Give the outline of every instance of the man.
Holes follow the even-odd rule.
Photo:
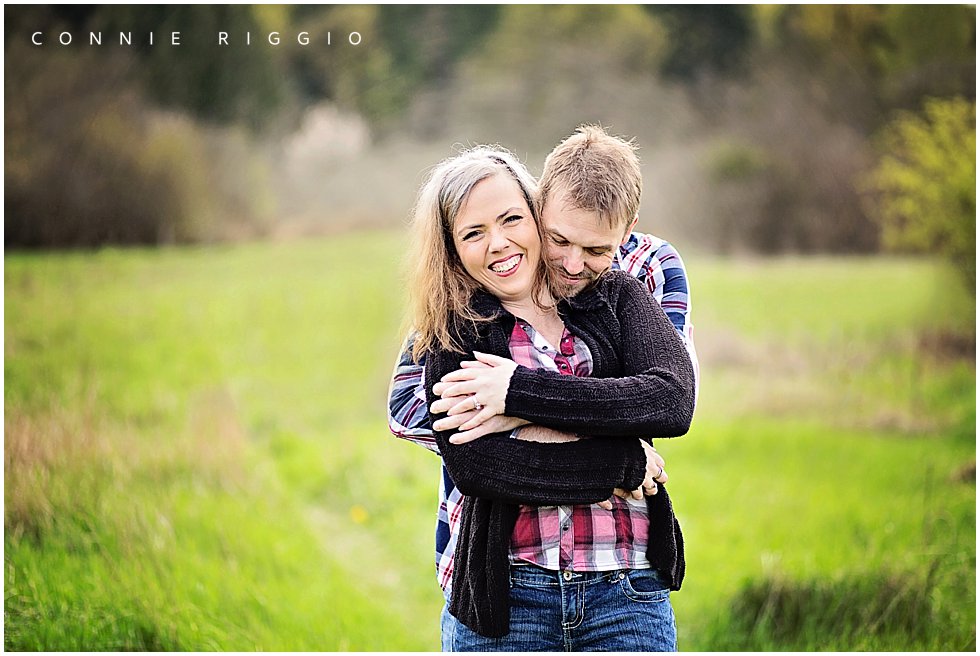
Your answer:
[[[690,323],[686,274],[679,256],[669,244],[653,236],[631,232],[636,223],[642,184],[634,146],[594,126],[585,126],[556,147],[547,159],[541,181],[541,213],[544,254],[576,295],[611,268],[622,269],[643,281],[681,334],[697,375],[697,362]],[[562,572],[570,588],[588,571],[630,572],[648,567],[636,536],[644,533],[644,504],[630,504],[616,498],[596,506],[526,508],[513,533],[512,560],[552,572]],[[407,345],[396,367],[389,396],[389,426],[394,434],[437,452],[425,400],[422,363],[414,365]],[[440,488],[441,500],[437,537],[437,573],[440,585],[447,594],[452,582],[454,552],[462,498],[444,468]],[[435,427],[440,430],[463,429],[455,439],[476,439],[482,435],[515,429],[516,438],[557,441],[573,438],[508,417],[494,416],[483,422],[478,410],[446,417]],[[452,648],[507,649],[507,642],[480,642],[470,631],[444,612],[443,641]],[[676,648],[672,612],[668,603],[645,604],[647,610],[658,609],[656,636],[641,644],[668,650]],[[637,618],[625,604],[602,609],[604,631],[626,633]],[[590,638],[562,625],[562,639],[569,648],[587,648]],[[648,468],[660,483],[666,482],[662,459],[651,448],[648,452]],[[444,412],[459,399],[446,398],[433,404],[432,412]],[[642,498],[642,492],[616,491],[620,497]],[[655,494],[655,485],[644,491]],[[637,595],[653,592],[641,589]]]

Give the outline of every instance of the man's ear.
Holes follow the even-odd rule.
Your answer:
[[[637,211],[632,220],[627,227],[624,234],[621,244],[626,242],[634,229],[638,221],[639,216]]]

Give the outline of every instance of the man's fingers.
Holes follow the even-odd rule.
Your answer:
[[[659,487],[655,482],[653,485],[644,489],[644,493],[648,496],[653,496],[658,493]]]
[[[481,369],[490,368],[490,365],[479,361],[461,361],[461,367],[465,369]]]
[[[442,431],[451,430],[458,427],[460,423],[464,422],[464,417],[461,415],[457,415],[441,419],[433,423],[432,428],[437,431]]]
[[[470,418],[466,413],[445,417],[433,423],[433,429],[439,431],[443,431],[456,429]]]
[[[429,408],[432,414],[438,414],[446,412],[462,400],[462,399],[468,397],[443,397],[445,398],[438,399],[431,404]]]
[[[464,444],[480,438],[491,432],[489,428],[486,424],[482,424],[471,430],[458,432],[456,434],[449,438],[450,443],[455,444]]]
[[[462,406],[463,410],[475,410],[470,395],[463,396],[446,396],[433,402],[429,407],[431,413],[436,414],[449,412],[458,406]],[[460,414],[460,410],[458,409],[453,414]]]
[[[484,407],[473,417],[460,426],[461,429],[465,431],[474,429],[495,415],[495,413],[488,408]]]
[[[605,500],[596,503],[599,507],[609,511],[611,511],[613,507],[611,500]]]

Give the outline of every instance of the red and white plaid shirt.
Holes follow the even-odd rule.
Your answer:
[[[601,571],[649,568],[649,563],[645,555],[649,525],[645,500],[625,500],[613,496],[613,511],[607,511],[597,505],[561,506],[522,506],[512,537],[510,555],[511,561],[525,561],[550,570]],[[518,318],[510,339],[509,348],[512,358],[517,364],[532,368],[544,368],[564,374],[586,377],[592,372],[592,358],[586,344],[565,329],[557,350],[529,324]]]

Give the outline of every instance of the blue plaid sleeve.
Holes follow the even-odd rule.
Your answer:
[[[414,333],[406,339],[393,371],[388,397],[388,420],[389,430],[397,437],[410,441],[438,454],[439,452],[431,427],[424,387],[424,357],[418,364],[412,360],[411,353],[414,337]]]
[[[652,235],[633,232],[621,247],[615,266],[632,275],[644,283],[676,329],[680,332],[694,368],[696,397],[698,392],[700,375],[697,355],[694,343],[694,330],[691,318],[691,297],[686,269],[679,253],[670,243]]]

